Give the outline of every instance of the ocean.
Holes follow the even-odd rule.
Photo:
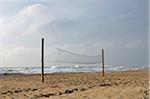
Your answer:
[[[101,72],[102,70],[103,69],[99,66],[69,66],[71,67],[67,66],[47,66],[45,67],[44,68],[44,72],[46,73],[50,73],[65,72],[63,73],[70,72]],[[41,73],[41,67],[0,67],[0,74],[34,74]],[[141,69],[146,67],[132,66],[133,67],[129,66],[131,67],[119,66],[108,66],[110,67],[105,67],[105,71],[107,72],[114,71],[121,71],[132,70],[136,70]]]

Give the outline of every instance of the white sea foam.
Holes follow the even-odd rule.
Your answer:
[[[71,67],[67,66],[47,66],[44,68],[44,72],[47,73],[62,72],[101,72],[102,70],[103,69],[99,66],[69,66]],[[1,67],[0,70],[0,74],[14,74],[18,73],[27,74],[32,74],[41,73],[41,67]],[[131,70],[135,70],[143,68],[144,68],[146,67],[132,66],[133,67],[129,66],[131,67],[119,66],[107,66],[106,68],[105,66],[105,71],[120,71]]]

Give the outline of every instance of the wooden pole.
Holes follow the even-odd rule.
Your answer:
[[[41,63],[42,67],[42,72],[41,76],[42,78],[41,79],[43,83],[44,81],[44,38],[42,38],[42,52],[41,57],[42,55],[41,60],[42,65]]]
[[[105,73],[104,68],[104,49],[102,49],[102,72],[104,77],[104,71]]]

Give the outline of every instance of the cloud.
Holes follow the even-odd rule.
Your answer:
[[[31,16],[36,16],[40,14],[40,13],[44,13],[45,15],[46,7],[41,4],[33,4],[35,5],[28,6],[22,9],[18,14],[18,16],[23,17],[23,16],[26,17],[31,17],[29,16],[33,17]]]
[[[29,35],[33,33],[36,33],[38,36],[38,32],[41,35],[39,32],[41,32],[45,30],[47,27],[50,30],[53,28],[49,27],[56,24],[54,23],[58,21],[56,20],[68,19],[72,19],[77,17],[81,15],[82,9],[78,9],[70,8],[69,9],[65,7],[63,8],[57,8],[49,7],[45,4],[41,4],[37,3],[38,4],[34,4],[27,6],[26,6],[23,8],[13,16],[9,17],[5,17],[3,20],[3,29],[1,29],[2,32],[4,36],[20,36]]]
[[[3,27],[4,29],[2,31],[3,35],[10,36],[15,36],[26,35],[32,33],[34,33],[40,29],[37,28],[39,28],[45,24],[48,20],[48,19],[47,15],[45,15],[47,10],[46,9],[43,5],[39,4],[34,4],[36,5],[29,6],[24,8],[15,15],[16,16],[5,18],[7,19],[4,19]]]
[[[147,53],[146,49],[147,47],[147,29],[148,29],[146,8],[144,5],[144,1],[140,1],[134,0],[130,1],[122,0],[124,1],[114,0],[109,1],[103,0],[55,0],[50,0],[16,1],[12,3],[12,1],[8,0],[9,3],[3,16],[0,16],[2,20],[0,24],[0,40],[3,44],[0,45],[2,51],[0,53],[4,56],[3,51],[7,54],[8,61],[7,65],[12,64],[25,64],[36,65],[39,58],[39,51],[41,43],[40,41],[42,35],[45,39],[46,55],[47,59],[51,59],[53,60],[56,55],[56,48],[62,48],[74,52],[82,54],[96,55],[98,51],[99,53],[101,48],[105,48],[108,56],[106,57],[108,62],[112,64],[120,63],[125,64],[124,59],[124,55],[127,60],[128,64],[134,64],[146,63]],[[138,56],[137,53],[139,53],[143,59],[140,62],[140,58],[138,58],[139,61],[135,63],[135,58],[133,63],[130,59],[139,57]],[[13,56],[17,56],[14,60]],[[34,60],[31,62],[32,58]]]
[[[11,48],[0,49],[0,51],[4,52],[0,54],[2,55],[0,56],[2,56],[1,58],[2,62],[0,64],[2,66],[39,66],[40,64],[40,53],[39,55],[40,50],[36,48],[27,48],[22,46],[20,47],[16,47],[9,49]]]

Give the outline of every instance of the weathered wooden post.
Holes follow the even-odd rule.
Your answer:
[[[102,49],[102,72],[104,77],[104,72],[105,74],[104,69],[104,49]]]
[[[44,38],[42,38],[42,49],[41,60],[42,70],[41,79],[43,83],[44,81]]]

